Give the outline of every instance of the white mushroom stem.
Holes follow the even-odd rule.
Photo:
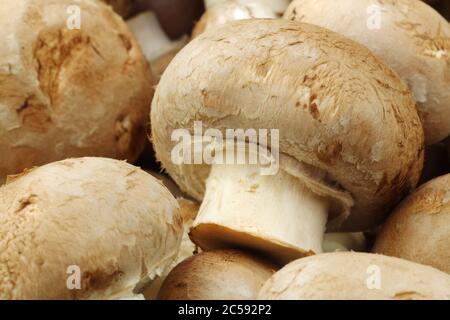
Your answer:
[[[311,192],[296,178],[281,170],[275,175],[261,175],[258,165],[213,165],[206,183],[206,192],[196,220],[191,231],[191,236],[198,245],[205,249],[213,249],[237,246],[249,247],[265,253],[282,261],[287,261],[304,255],[322,252],[322,242],[328,215],[328,202],[323,198]]]
[[[127,21],[127,23],[137,40],[146,58],[150,62],[152,62],[163,55],[171,51],[183,48],[181,47],[187,43],[186,37],[173,41],[165,34],[159,23],[155,14],[151,11],[147,11]]]

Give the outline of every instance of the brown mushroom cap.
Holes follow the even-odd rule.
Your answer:
[[[107,299],[130,295],[137,284],[163,272],[175,260],[182,235],[182,218],[176,200],[160,182],[140,169],[121,161],[103,158],[79,158],[52,163],[10,178],[8,182],[0,188],[0,282],[0,299]],[[68,266],[79,266],[81,290],[67,289]]]
[[[406,85],[387,67],[367,49],[337,34],[316,26],[275,19],[255,19],[229,23],[221,28],[205,32],[190,43],[176,56],[162,77],[156,92],[151,111],[152,139],[157,156],[171,176],[184,191],[200,201],[203,196],[210,167],[206,165],[173,164],[170,154],[176,143],[170,139],[174,129],[185,128],[192,131],[195,121],[202,121],[203,129],[216,128],[224,132],[228,128],[280,129],[280,152],[295,163],[293,171],[310,169],[320,173],[319,187],[313,191],[334,199],[337,204],[329,216],[333,220],[352,212],[340,230],[363,230],[379,222],[388,208],[417,184],[423,162],[423,130],[411,95]]]
[[[450,26],[444,18],[422,1],[416,0],[383,1],[364,0],[294,0],[283,15],[286,19],[318,25],[344,35],[366,46],[395,70],[409,85],[417,101],[417,107],[423,119],[427,144],[433,144],[446,138],[450,133]],[[377,16],[380,24],[376,26]],[[370,7],[374,11],[368,14]]]
[[[430,181],[421,187],[401,204],[388,219],[384,225],[376,240],[373,250],[378,253],[397,257],[432,266],[450,274],[450,174],[449,174]]]
[[[136,42],[121,18],[105,5],[97,1],[81,0],[75,3],[69,0],[18,0],[14,1],[2,1],[0,5],[0,37],[5,41],[0,51],[0,163],[0,182],[9,174],[19,173],[24,169],[69,157],[86,156],[102,156],[127,160],[134,162],[144,147],[147,122],[144,115],[148,114],[153,92],[151,71]],[[69,17],[67,10],[74,5],[79,7],[82,14],[81,29],[70,30],[67,25]]]
[[[275,271],[276,267],[269,263],[251,254],[235,250],[222,250],[216,251],[204,252],[185,260],[175,267],[168,275],[163,284],[159,293],[158,298],[162,300],[242,300],[255,299],[258,292],[264,283]]]
[[[450,299],[450,276],[436,269],[396,258],[367,253],[339,252],[318,255],[300,259],[289,264],[276,273],[265,283],[258,296],[259,299],[280,300],[306,300],[310,299],[357,300],[390,299],[388,300]]]

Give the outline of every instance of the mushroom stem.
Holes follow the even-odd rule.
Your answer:
[[[281,170],[275,175],[261,175],[257,165],[213,165],[206,183],[206,192],[196,220],[191,231],[191,239],[202,248],[207,250],[230,247],[245,247],[253,249],[275,258],[282,262],[286,262],[303,256],[322,252],[322,242],[328,215],[328,201],[324,198],[313,193],[298,179]]]

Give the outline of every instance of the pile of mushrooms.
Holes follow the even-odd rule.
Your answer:
[[[18,0],[0,3],[0,34],[5,41],[0,51],[0,283],[0,300],[57,299],[174,300],[433,299],[450,300],[450,41],[447,1],[311,0]]]

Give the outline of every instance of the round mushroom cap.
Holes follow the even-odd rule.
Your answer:
[[[427,144],[433,144],[446,138],[450,133],[450,24],[432,8],[423,2],[418,0],[383,1],[379,0],[294,0],[283,15],[286,19],[318,25],[344,35],[368,47],[374,53],[381,58],[406,81],[414,95],[417,102],[417,107],[423,120]]]
[[[434,267],[450,274],[450,174],[434,179],[422,186],[414,193],[405,200],[400,205],[388,219],[381,230],[376,240],[373,250],[378,253],[398,257]]]
[[[226,0],[218,4],[213,6],[206,11],[193,29],[192,36],[195,37],[207,30],[215,27],[219,27],[222,25],[232,21],[257,18],[277,18],[277,16],[271,8],[266,6],[258,1],[251,2],[251,1],[242,3],[238,0]]]
[[[180,143],[171,139],[175,129],[187,130],[193,135],[195,121],[201,121],[203,133],[209,128],[220,130],[224,138],[227,129],[279,130],[280,168],[306,181],[313,192],[329,197],[332,203],[329,230],[360,231],[380,222],[388,208],[416,185],[423,165],[423,129],[409,90],[396,74],[366,48],[333,32],[316,26],[279,19],[253,19],[233,22],[220,28],[205,32],[188,44],[173,60],[163,75],[156,91],[151,110],[152,140],[157,157],[170,175],[183,191],[200,201],[204,195],[205,183],[211,167],[206,164],[178,164],[172,160],[172,150]],[[351,213],[343,225],[339,223]]]
[[[75,3],[70,0],[19,0],[15,1],[2,1],[0,5],[0,37],[4,40],[0,52],[0,159],[0,183],[9,174],[15,174],[31,167],[70,157],[91,156],[101,156],[127,160],[131,162],[137,159],[146,142],[147,115],[149,110],[153,93],[151,71],[140,49],[123,20],[108,7],[99,1],[81,0]],[[81,28],[76,30],[78,13],[81,15]]]
[[[172,270],[164,281],[158,295],[158,299],[165,300],[244,300],[255,299],[257,294],[266,280],[275,272],[276,267],[262,259],[249,253],[230,249],[214,251],[204,252],[197,255],[190,257],[179,264]]]
[[[183,222],[177,202],[167,189],[156,179],[138,168],[121,161],[103,158],[77,158],[52,163],[9,178],[7,183],[0,188],[0,283],[0,299],[114,299],[123,296],[131,296],[136,285],[162,273],[176,257],[183,232]]]
[[[339,252],[318,255],[300,259],[290,263],[272,276],[264,285],[257,298],[268,300],[414,300],[433,299],[446,300],[450,299],[450,276],[436,269],[400,259],[386,256],[367,253]]]

